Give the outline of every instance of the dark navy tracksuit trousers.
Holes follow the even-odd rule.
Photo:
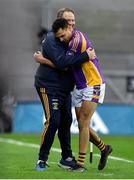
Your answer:
[[[71,106],[71,95],[70,93],[60,92],[60,94],[59,95],[59,91],[51,91],[47,90],[47,92],[45,88],[38,88],[36,87],[38,93],[44,109],[46,120],[45,124],[44,125],[44,129],[42,134],[42,138],[39,155],[39,160],[47,161],[49,153],[53,143],[56,132],[58,129],[58,136],[60,143],[62,154],[61,154],[63,159],[65,159],[68,157],[72,157],[72,153],[70,145],[71,145],[70,129],[72,121]]]

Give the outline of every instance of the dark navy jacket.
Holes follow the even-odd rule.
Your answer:
[[[67,92],[69,92],[73,90],[74,84],[74,79],[71,68],[68,68],[68,70],[64,70],[64,68],[73,66],[78,65],[88,60],[89,59],[87,54],[86,52],[80,55],[75,55],[70,53],[70,54],[66,56],[65,57],[68,45],[69,44],[64,44],[57,39],[52,32],[49,32],[47,35],[46,39],[42,42],[42,52],[43,56],[51,60],[54,64],[58,66],[58,68],[57,69],[49,67],[48,65],[40,64],[37,70],[35,77],[35,86],[39,87],[43,87],[47,89],[57,90],[61,90]]]

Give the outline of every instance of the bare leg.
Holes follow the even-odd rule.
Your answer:
[[[96,109],[97,105],[96,103],[87,101],[84,101],[82,104],[82,106],[80,110],[79,125],[80,135],[79,142],[79,146],[80,152],[82,152],[86,153],[88,145],[90,139],[89,126],[91,119],[92,116]]]
[[[103,169],[106,165],[108,156],[112,151],[112,147],[108,145],[105,145],[104,143],[95,131],[90,127],[89,126],[90,121],[89,119],[88,125],[88,129],[89,133],[88,140],[86,139],[88,145],[89,140],[90,141],[99,148],[102,153],[101,152],[101,157],[99,162],[98,167],[99,170]],[[84,146],[81,141],[86,142],[82,140],[84,138],[85,140],[85,138],[79,135],[79,157],[77,162],[82,165],[84,165],[84,162],[86,154],[87,146],[89,146],[85,144],[85,148]],[[83,128],[83,122],[82,122],[80,117],[83,117],[84,120],[84,112],[83,114],[82,112],[84,108],[85,112],[86,111],[86,107],[85,110],[83,105],[82,108],[76,108],[76,115],[78,120],[81,120],[78,122],[80,122],[79,124],[80,134],[83,134],[82,130]],[[93,110],[94,112],[96,108],[94,107],[91,111],[93,115]],[[91,114],[91,112],[89,117],[91,120],[92,115]],[[92,107],[92,103],[91,101],[91,105]],[[89,107],[88,105],[87,107]],[[82,114],[81,116],[81,112]],[[84,150],[84,154],[83,152]],[[86,135],[87,137],[87,134]]]
[[[90,137],[89,129],[89,125],[91,120],[91,118],[96,109],[97,105],[96,103],[87,101],[83,101],[81,108],[75,108],[77,109],[76,112],[77,116],[79,119],[78,118],[79,132],[79,153],[78,164],[84,165],[84,162],[87,150]]]
[[[95,145],[101,150],[99,146],[98,146],[100,143],[101,141],[103,144],[103,148],[102,148],[104,151],[105,145],[101,139],[93,128],[89,127],[89,137],[90,137],[89,141],[90,141]],[[80,117],[80,113],[81,107],[77,107],[76,109],[75,107],[76,115],[76,116],[79,121]]]
[[[100,138],[96,132],[97,131],[95,131],[90,127],[89,126],[90,137],[90,141],[97,146],[99,143],[101,139]]]

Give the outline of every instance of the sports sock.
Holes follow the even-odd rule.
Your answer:
[[[84,164],[85,159],[86,157],[86,153],[81,153],[80,151],[79,156],[77,162],[79,164],[83,166]]]
[[[102,140],[101,139],[97,146],[100,150],[101,152],[105,150],[106,146]]]

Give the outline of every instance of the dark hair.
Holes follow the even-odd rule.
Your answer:
[[[55,33],[57,33],[60,28],[64,29],[68,27],[68,21],[66,19],[62,18],[59,18],[55,20],[52,25],[52,31]]]
[[[74,10],[73,10],[69,8],[62,8],[58,10],[57,14],[57,18],[62,18],[65,11],[66,12],[72,12],[75,16],[75,14]]]

